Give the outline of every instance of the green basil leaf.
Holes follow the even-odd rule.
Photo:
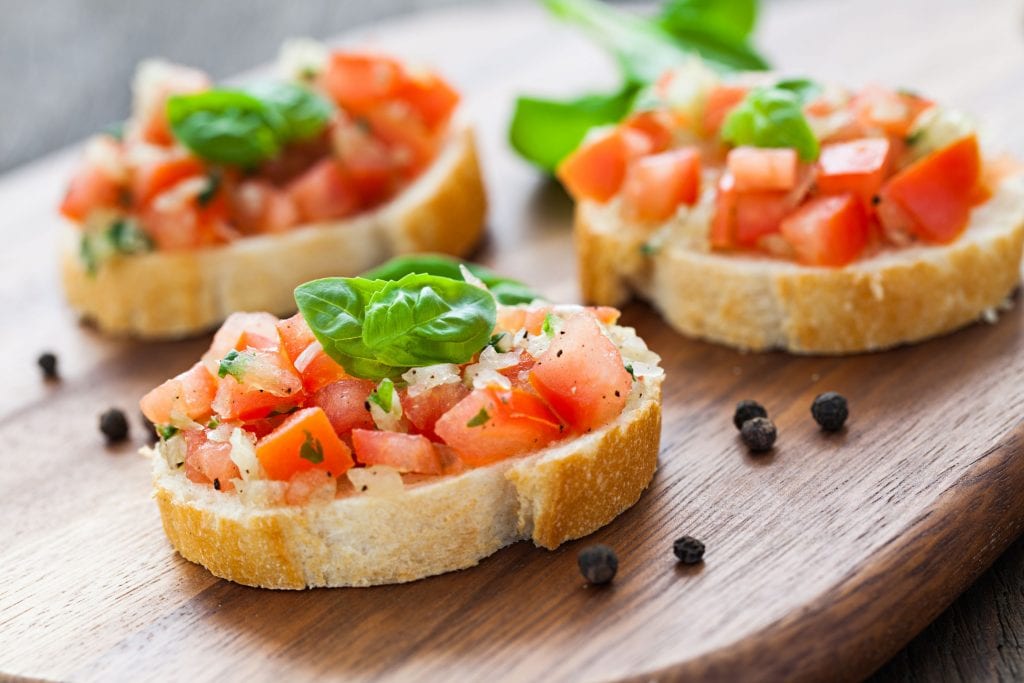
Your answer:
[[[148,252],[154,250],[154,243],[146,233],[142,231],[137,222],[130,219],[119,219],[108,230],[107,236],[115,251],[124,254],[134,254]]]
[[[319,439],[315,438],[309,431],[305,431],[305,439],[302,445],[300,446],[299,457],[308,461],[314,464],[322,463],[324,458],[324,449],[322,444]]]
[[[353,376],[369,379],[397,376],[404,370],[399,364],[381,362],[363,340],[363,330],[366,311],[372,296],[389,284],[385,281],[360,278],[325,278],[300,285],[295,291],[295,298],[300,311],[326,353]]]
[[[795,78],[793,79],[784,79],[777,82],[774,87],[778,89],[787,90],[794,93],[800,98],[801,102],[805,104],[813,100],[821,94],[824,89],[817,82],[804,78]]]
[[[245,87],[245,92],[255,97],[277,112],[284,124],[279,133],[279,142],[284,143],[304,140],[317,136],[324,130],[334,113],[334,106],[324,98],[305,87],[296,83],[274,82],[264,82]]]
[[[657,20],[662,27],[671,32],[692,30],[698,28],[706,32],[718,33],[724,38],[734,41],[745,41],[751,34],[757,21],[758,5],[757,0],[668,0],[657,14]]]
[[[467,422],[467,427],[475,427],[482,426],[490,420],[490,416],[485,408],[481,408],[479,412]]]
[[[384,264],[363,274],[364,278],[378,280],[399,280],[407,275],[417,273],[464,280],[459,265],[465,265],[469,271],[486,285],[499,303],[506,305],[512,305],[531,302],[542,297],[531,290],[524,284],[516,280],[504,277],[486,267],[457,260],[448,256],[437,254],[418,254],[416,255],[395,257]]]
[[[721,133],[722,139],[734,145],[748,145],[773,148],[795,148],[803,161],[812,161],[818,158],[820,146],[804,115],[800,96],[791,90],[776,88],[755,88],[745,98],[725,119]]]
[[[492,295],[476,286],[457,280],[429,275],[410,274],[397,281],[391,281],[373,295],[366,309],[362,337],[364,345],[373,351],[375,357],[392,365],[414,367],[443,363],[464,363],[488,344],[496,322],[496,304]]]
[[[208,161],[246,167],[252,167],[277,154],[280,148],[280,140],[287,128],[287,124],[279,114],[256,97],[239,90],[216,89],[194,94],[172,96],[167,102],[167,114],[173,135],[197,156]]]

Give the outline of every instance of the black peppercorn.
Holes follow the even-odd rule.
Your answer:
[[[835,392],[826,392],[817,396],[812,403],[811,412],[813,417],[823,430],[833,432],[840,430],[848,417],[848,407],[847,400],[841,395]]]
[[[704,544],[697,539],[690,536],[683,536],[674,541],[673,547],[673,551],[678,560],[684,564],[695,564],[701,562],[704,554],[705,548]]]
[[[56,355],[51,352],[44,352],[38,357],[37,362],[43,373],[44,379],[51,381],[55,380],[59,378],[57,367],[58,360]]]
[[[120,442],[127,438],[129,431],[129,425],[123,410],[112,408],[105,412],[100,416],[99,423],[100,430],[105,437],[108,445]]]
[[[772,448],[777,436],[777,431],[773,422],[765,417],[755,417],[743,423],[741,430],[741,437],[750,450],[754,452],[765,452]]]
[[[578,565],[581,573],[590,584],[601,585],[611,582],[617,572],[618,564],[617,557],[613,549],[606,545],[596,544],[585,548],[578,554]]]
[[[767,411],[762,405],[753,400],[741,400],[736,406],[733,421],[736,428],[741,430],[743,423],[756,417],[767,418]]]

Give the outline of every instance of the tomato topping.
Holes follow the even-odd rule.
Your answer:
[[[219,490],[229,491],[234,489],[231,479],[240,478],[240,472],[234,462],[230,459],[231,447],[230,442],[217,442],[208,440],[206,432],[202,430],[185,430],[183,434],[186,442],[185,473],[189,480],[199,483],[213,485]]]
[[[294,201],[287,192],[276,187],[266,180],[244,180],[231,190],[229,201],[229,208],[232,224],[245,234],[255,234],[281,232],[299,224],[299,213]]]
[[[795,251],[799,261],[809,265],[839,267],[852,262],[861,254],[868,241],[869,225],[867,215],[859,198],[850,193],[841,195],[818,197],[810,200],[781,222],[781,233]]]
[[[891,202],[900,210],[892,213],[879,207],[879,215],[887,229],[905,229],[927,241],[939,243],[949,243],[965,229],[969,221],[971,208],[978,198],[978,187],[981,175],[981,160],[976,135],[970,135],[924,157],[898,172],[883,185],[880,197],[883,206]],[[909,225],[893,226],[886,221],[894,214],[900,214],[908,220]]]
[[[161,62],[150,62],[142,65],[136,78],[135,89],[136,103],[133,117],[137,125],[137,134],[144,141],[155,145],[168,146],[175,142],[166,114],[168,100],[172,95],[193,93],[207,90],[212,86],[207,74],[187,67]]]
[[[667,112],[660,110],[649,110],[633,114],[623,122],[623,126],[646,136],[650,143],[649,152],[654,153],[662,152],[670,147],[674,139],[674,125],[671,115]]]
[[[354,465],[350,450],[336,434],[323,410],[317,407],[300,410],[291,415],[274,431],[259,441],[256,447],[256,456],[270,479],[279,480],[289,480],[296,472],[317,469],[329,472],[332,477],[339,477]]]
[[[646,135],[627,128],[615,128],[585,142],[559,165],[557,175],[570,194],[576,198],[587,198],[602,202],[606,202],[619,192],[626,175],[628,162],[650,151],[651,143]]]
[[[342,218],[358,211],[360,204],[360,199],[350,179],[340,165],[331,157],[319,162],[289,185],[287,191],[297,210],[299,216],[302,221],[313,222]]]
[[[622,411],[632,387],[632,378],[625,368],[620,352],[602,332],[593,317],[587,314],[576,314],[563,319],[548,349],[539,357],[530,374],[530,381],[537,392],[572,429],[579,432],[587,432],[600,427],[615,419]]]
[[[353,447],[357,461],[367,466],[378,465],[386,465],[404,473],[409,472],[436,475],[442,474],[444,470],[441,459],[433,444],[425,436],[385,431],[374,431],[363,429],[355,429],[352,433]]]
[[[212,197],[204,196],[210,186],[206,178],[194,177],[182,181],[153,198],[140,212],[141,226],[161,250],[182,250],[225,242],[234,234],[227,225],[228,209],[223,191],[215,191]]]
[[[887,138],[865,138],[852,141],[823,145],[816,169],[816,184],[819,191],[825,194],[836,194],[853,193],[862,201],[865,207],[871,206],[873,197],[877,194],[890,167],[892,156],[892,146]]]
[[[398,186],[400,179],[393,153],[382,140],[372,135],[367,126],[345,121],[338,124],[332,133],[332,142],[335,155],[343,165],[351,182],[357,190],[364,208],[375,206],[390,197]]]
[[[281,340],[282,347],[290,360],[294,363],[301,353],[311,344],[316,341],[315,337],[301,313],[296,313],[292,317],[275,322],[275,326]]]
[[[863,127],[880,129],[888,135],[901,138],[906,136],[915,120],[923,111],[933,106],[933,102],[910,93],[896,91],[877,85],[869,85],[854,96],[851,106],[858,121]]]
[[[228,374],[219,380],[216,394],[212,404],[215,413],[224,420],[238,419],[245,420],[265,417],[271,413],[289,409],[299,404],[303,396],[303,387],[301,379],[283,352],[279,350],[270,351],[248,348],[238,357],[236,375]]]
[[[132,184],[132,200],[135,206],[140,207],[147,205],[153,198],[188,178],[204,176],[205,170],[201,161],[190,156],[175,154],[175,155],[139,165],[133,169]]]
[[[304,389],[308,392],[312,393],[329,384],[349,377],[343,367],[326,354],[319,342],[313,341],[294,362],[296,370],[301,374]]]
[[[400,394],[400,399],[404,415],[416,432],[424,435],[432,439],[438,438],[435,432],[435,427],[437,420],[471,392],[460,382],[452,382],[433,387],[414,396],[410,395],[407,389]]]
[[[381,101],[392,99],[402,85],[403,77],[401,65],[393,59],[379,55],[349,52],[333,52],[319,78],[320,86],[330,94],[339,106],[354,114],[362,114]]]
[[[197,362],[193,367],[173,378],[166,381],[146,394],[140,401],[140,407],[144,415],[157,426],[179,421],[182,417],[201,422],[212,414],[211,404],[216,393],[217,385],[216,379],[201,362]]]
[[[757,191],[786,191],[795,188],[798,178],[798,157],[795,149],[785,148],[776,149],[742,146],[733,149],[728,153],[726,164],[728,170],[734,178],[736,191],[743,193]]]
[[[312,404],[321,408],[327,416],[336,433],[343,436],[355,429],[375,429],[375,424],[367,406],[368,395],[375,390],[375,382],[359,379],[345,379],[330,384],[317,391],[312,397]]]
[[[409,178],[413,176],[429,164],[436,154],[439,143],[438,135],[417,118],[409,107],[399,101],[381,104],[364,114],[364,118],[371,131],[389,147],[396,164],[402,176]]]
[[[542,448],[562,436],[562,428],[558,419],[541,399],[525,391],[514,388],[508,391],[490,387],[475,390],[443,415],[435,424],[435,431],[447,444],[456,450],[464,463],[470,466],[479,466]]]
[[[735,85],[719,85],[709,91],[705,102],[702,120],[702,132],[709,137],[716,134],[730,112],[743,101],[749,91],[748,87]]]
[[[660,223],[673,216],[681,204],[693,205],[698,198],[700,183],[700,154],[696,148],[686,147],[639,158],[630,164],[626,173],[622,191],[623,213],[630,220],[649,223]]]
[[[60,212],[71,221],[83,222],[93,210],[119,208],[123,194],[121,185],[101,168],[91,165],[83,165],[73,176],[60,207]]]
[[[201,360],[213,376],[217,374],[221,360],[232,350],[245,350],[245,346],[240,344],[244,336],[247,340],[253,334],[266,338],[273,339],[277,334],[277,326],[278,320],[274,315],[263,312],[250,313],[242,312],[237,312],[229,315],[215,334],[210,347]]]
[[[398,98],[408,104],[416,113],[420,119],[429,129],[436,130],[446,124],[459,102],[459,94],[445,80],[433,73],[418,71],[408,75],[396,93]]]

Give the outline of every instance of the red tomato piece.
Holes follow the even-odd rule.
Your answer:
[[[442,474],[444,470],[442,462],[432,443],[425,436],[384,431],[374,431],[363,429],[355,429],[352,433],[353,447],[357,461],[367,466],[378,465],[386,465],[404,473],[409,472],[436,475]]]
[[[746,146],[733,148],[728,154],[726,164],[735,181],[735,189],[742,193],[758,191],[789,191],[797,185],[799,164],[796,150],[788,148],[761,148]]]
[[[208,188],[206,180],[197,176],[182,181],[153,198],[140,213],[142,227],[156,244],[158,249],[167,251],[184,250],[226,242],[235,234],[228,227],[228,208],[223,191],[216,192],[213,197],[205,200],[199,198]]]
[[[202,357],[201,361],[213,376],[217,374],[220,362],[230,350],[245,350],[245,346],[241,344],[244,335],[257,335],[261,337],[272,339],[277,336],[277,326],[278,320],[274,315],[264,312],[251,313],[243,312],[238,312],[230,314],[214,336],[210,347]]]
[[[757,247],[761,238],[778,232],[782,221],[793,208],[794,203],[786,192],[749,192],[738,194],[736,199],[735,218],[735,242],[737,246],[748,248]]]
[[[232,479],[240,478],[239,470],[230,458],[231,446],[229,442],[219,442],[209,441],[205,430],[195,429],[182,432],[186,442],[185,470],[186,476],[193,482],[212,485],[217,489],[223,491],[233,490]]]
[[[606,202],[619,192],[626,175],[626,170],[629,162],[649,152],[652,144],[647,136],[634,130],[619,127],[587,141],[560,163],[557,172],[557,176],[572,196],[578,199],[587,198],[602,202]]]
[[[406,73],[406,77],[398,89],[397,97],[408,104],[415,112],[428,129],[437,130],[446,124],[457,106],[460,98],[458,92],[442,78],[430,72],[418,71],[414,73]]]
[[[410,178],[418,173],[429,164],[436,154],[440,139],[437,133],[429,129],[415,114],[411,107],[403,101],[382,103],[363,114],[364,120],[374,135],[386,144],[391,153],[395,167],[403,177]]]
[[[294,362],[296,370],[300,373],[305,392],[312,393],[334,382],[349,378],[343,367],[327,355],[318,341],[313,341]]]
[[[877,194],[888,172],[892,157],[892,147],[888,138],[863,138],[858,140],[824,145],[821,150],[816,169],[816,184],[819,191],[825,194],[835,194],[854,193],[866,206],[871,206],[873,197]]]
[[[719,178],[716,189],[715,200],[715,209],[710,230],[709,239],[712,249],[730,249],[736,246],[735,230],[737,193],[733,176],[727,170]]]
[[[339,51],[331,54],[328,62],[319,78],[319,84],[335,101],[341,107],[354,114],[363,114],[379,102],[394,99],[404,81],[403,68],[396,60],[380,55]]]
[[[808,201],[783,221],[780,228],[783,236],[793,248],[799,261],[808,265],[838,267],[851,263],[861,254],[868,241],[869,222],[862,204],[856,195],[849,193],[843,195],[818,197]]]
[[[276,429],[257,443],[256,454],[268,477],[275,480],[288,480],[297,472],[316,469],[328,472],[334,477],[340,476],[354,465],[349,447],[339,438],[323,410],[317,406],[297,411],[291,415]]]
[[[312,343],[317,340],[300,312],[291,317],[274,323],[281,340],[281,345],[292,362]]]
[[[670,147],[674,139],[672,115],[667,112],[660,110],[649,110],[633,114],[622,123],[624,127],[641,133],[647,137],[650,143],[649,149],[651,153],[662,152]]]
[[[247,420],[265,417],[271,413],[289,409],[299,405],[303,397],[303,386],[301,378],[283,352],[279,350],[268,351],[249,348],[243,352],[244,361],[240,368],[240,380],[230,374],[219,379],[217,391],[212,404],[215,413],[224,420],[238,419]]]
[[[286,190],[297,210],[300,220],[307,222],[317,222],[346,217],[358,211],[360,206],[360,200],[357,192],[343,168],[332,158],[327,158],[318,163],[290,184]]]
[[[660,223],[671,217],[681,204],[693,205],[698,198],[700,183],[700,153],[695,147],[687,147],[642,157],[633,161],[628,167],[622,189],[623,211],[627,219],[648,223]]]
[[[850,104],[859,123],[869,129],[878,129],[891,136],[901,138],[906,136],[918,115],[933,105],[931,101],[907,92],[899,92],[877,85],[869,85],[856,94]]]
[[[625,368],[620,352],[602,332],[591,315],[577,314],[564,319],[549,347],[538,359],[530,373],[530,381],[536,391],[548,404],[574,431],[587,432],[600,427],[615,419],[622,411],[632,387],[632,378]]]
[[[140,401],[140,407],[144,415],[157,426],[171,423],[182,417],[197,421],[203,421],[213,413],[211,405],[217,390],[216,378],[209,372],[201,361],[187,371],[166,381],[146,394]]]
[[[231,191],[229,201],[229,210],[232,224],[245,234],[256,234],[282,232],[299,223],[299,213],[294,201],[289,194],[264,180],[255,179],[241,181]]]
[[[71,181],[59,209],[66,218],[78,222],[84,221],[93,210],[118,208],[122,205],[123,187],[101,168],[93,165],[84,165],[78,169]]]
[[[926,156],[900,171],[888,180],[882,188],[879,214],[887,229],[894,227],[886,224],[886,217],[894,213],[899,213],[909,219],[909,224],[903,227],[927,241],[939,243],[950,243],[965,229],[969,221],[970,211],[978,196],[978,187],[981,176],[981,159],[976,137],[972,134]],[[890,212],[881,207],[891,202],[899,208],[898,212]]]
[[[390,198],[400,185],[399,167],[392,152],[382,140],[372,135],[367,126],[345,120],[337,125],[332,134],[332,144],[335,155],[343,165],[349,178],[356,189],[364,208],[373,207]]]
[[[374,390],[376,385],[372,381],[356,379],[345,379],[330,384],[322,388],[313,395],[311,403],[324,411],[336,433],[343,436],[355,429],[375,429],[375,424],[366,404],[368,397]]]
[[[202,162],[195,158],[187,155],[174,154],[167,157],[134,167],[131,184],[132,190],[132,199],[135,206],[140,207],[146,206],[153,198],[184,180],[194,177],[201,177],[205,172],[205,168]]]
[[[438,419],[471,392],[460,382],[453,382],[434,387],[415,396],[410,396],[407,390],[403,390],[400,395],[400,399],[404,415],[417,433],[422,434],[432,439],[436,439],[435,426]]]
[[[705,135],[710,136],[717,134],[727,116],[746,96],[749,90],[746,86],[730,85],[719,85],[709,91],[705,102],[702,120],[702,130]]]
[[[469,395],[444,414],[436,423],[435,430],[445,443],[455,449],[464,463],[472,468],[542,448],[560,437],[563,431],[558,419],[541,399],[525,391],[514,388],[508,391],[491,387],[472,391]]]

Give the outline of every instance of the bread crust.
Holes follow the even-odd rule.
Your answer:
[[[660,391],[662,376],[642,378],[636,385],[625,410],[616,421],[596,431],[533,454],[410,487],[394,497],[354,495],[326,503],[266,508],[247,507],[235,497],[189,482],[179,470],[171,471],[161,456],[154,457],[154,493],[166,533],[173,547],[185,558],[207,567],[213,574],[243,584],[267,588],[290,589],[323,586],[363,586],[405,582],[474,565],[502,547],[519,540],[531,539],[538,545],[550,549],[602,527],[635,502],[649,483],[656,467],[660,435]]]
[[[70,306],[105,332],[147,338],[179,338],[205,332],[234,311],[265,310],[282,316],[295,310],[292,292],[297,285],[323,276],[354,276],[397,254],[427,251],[463,256],[473,249],[482,236],[486,211],[486,199],[471,128],[459,124],[431,167],[395,199],[375,210],[340,221],[303,227],[281,234],[248,237],[224,246],[177,252],[156,252],[109,260],[93,277],[87,273],[79,257],[80,230],[66,222],[60,237],[61,274]]]
[[[576,206],[575,227],[581,287],[586,303],[619,306],[634,293],[651,302],[674,328],[685,334],[747,350],[784,349],[795,353],[842,354],[879,350],[944,334],[966,325],[1002,305],[1018,284],[1024,235],[1024,180],[1020,176],[1004,181],[990,200],[973,211],[971,222],[964,234],[950,245],[890,249],[842,268],[809,267],[765,256],[711,253],[673,245],[670,239],[648,256],[640,248],[651,233],[622,224],[616,207],[583,200]]]

